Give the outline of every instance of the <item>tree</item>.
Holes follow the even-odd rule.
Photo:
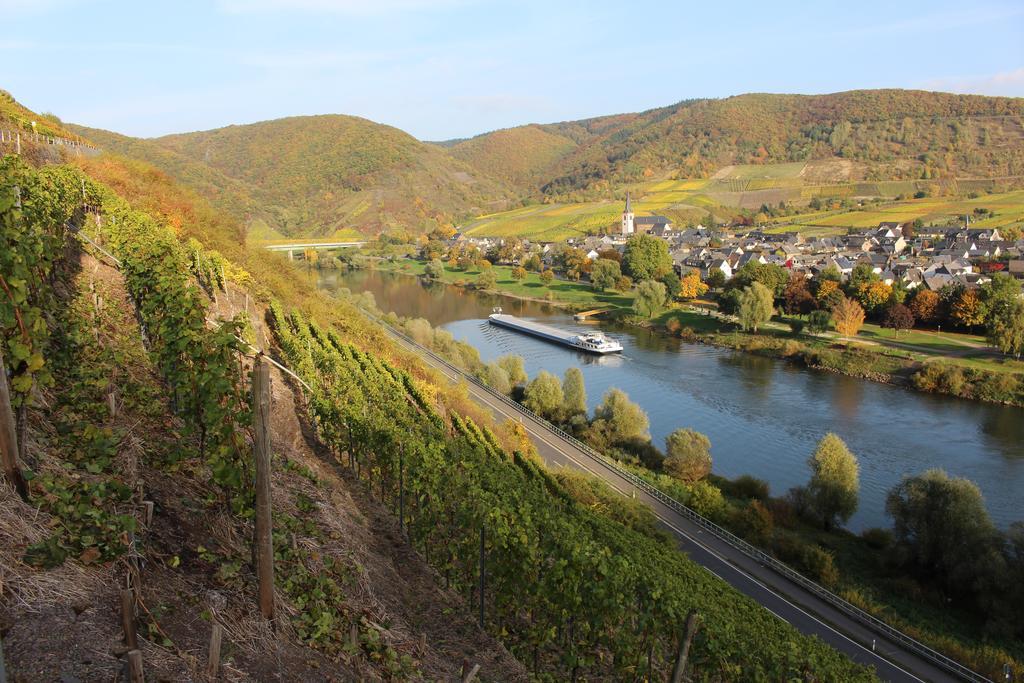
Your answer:
[[[726,284],[726,275],[719,269],[713,269],[708,274],[706,284],[712,289],[719,289]]]
[[[424,271],[424,274],[431,279],[440,279],[444,273],[444,265],[439,258],[435,258],[426,264]]]
[[[989,316],[987,334],[989,342],[1005,354],[1014,356],[1019,359],[1024,349],[1024,300],[1018,299],[1010,304],[998,307],[996,311]]]
[[[616,280],[615,287],[616,290],[622,292],[627,292],[632,289],[633,283],[632,278],[623,274],[621,277]]]
[[[513,280],[520,281],[526,278],[527,272],[525,268],[521,266],[515,266],[511,271],[511,276]]]
[[[788,315],[805,315],[815,308],[815,300],[809,289],[806,277],[799,273],[792,273],[783,293],[783,308]]]
[[[660,280],[665,286],[666,290],[666,303],[670,303],[678,297],[681,291],[682,286],[681,281],[673,268],[667,272]]]
[[[558,258],[567,277],[573,280],[578,281],[583,273],[588,269],[588,259],[585,252],[580,248],[570,247],[563,250]]]
[[[820,442],[808,462],[812,469],[812,474],[807,490],[809,507],[821,520],[826,530],[830,530],[834,525],[847,521],[856,510],[858,504],[859,482],[859,469],[857,459],[838,436],[829,432]]]
[[[819,308],[830,310],[842,300],[843,296],[838,280],[824,279],[819,282],[815,299],[816,298]]]
[[[882,323],[882,327],[893,329],[895,334],[902,330],[907,330],[912,328],[914,323],[914,317],[912,312],[906,305],[896,303],[887,308]]]
[[[543,265],[540,256],[535,253],[529,256],[525,261],[523,265],[528,271],[537,272],[541,271],[543,269]]]
[[[899,563],[913,565],[925,576],[943,581],[949,589],[962,593],[975,573],[974,563],[986,555],[986,548],[993,542],[995,531],[979,488],[968,479],[950,478],[942,469],[931,469],[918,476],[904,478],[887,496],[886,513],[894,519],[895,551]]]
[[[773,296],[771,291],[761,283],[755,281],[740,294],[738,314],[741,326],[745,331],[750,330],[756,333],[759,327],[770,320],[774,313]]]
[[[660,282],[652,280],[645,280],[638,285],[636,295],[634,302],[634,309],[637,313],[646,317],[651,318],[662,309],[666,295],[666,290],[665,285]]]
[[[553,418],[557,416],[564,402],[564,396],[561,382],[558,377],[542,369],[535,378],[528,383],[525,389],[523,405],[535,413],[544,417]]]
[[[587,411],[587,399],[583,374],[579,368],[571,367],[566,371],[563,383],[564,404],[563,408],[565,419],[570,419],[577,415],[585,415]]]
[[[594,288],[599,291],[604,291],[613,288],[616,282],[621,275],[621,270],[618,262],[607,259],[598,259],[593,265],[591,271],[591,282]]]
[[[738,270],[730,280],[728,286],[733,288],[744,289],[756,281],[768,288],[773,297],[780,297],[790,280],[790,273],[786,268],[773,264],[763,264],[755,260],[751,260]]]
[[[710,452],[711,444],[707,436],[691,429],[677,429],[666,438],[666,458],[663,463],[664,470],[672,476],[684,482],[690,483],[703,479],[711,472],[712,461]]]
[[[693,270],[689,270],[680,281],[680,288],[678,296],[683,299],[691,299],[704,295],[708,290],[708,285],[700,281],[699,271]],[[712,271],[719,273],[724,279],[724,275],[719,271]]]
[[[522,357],[514,354],[509,354],[500,357],[495,361],[506,373],[512,386],[515,386],[524,383],[528,378],[524,368],[524,362]]]
[[[508,373],[496,362],[492,362],[485,365],[485,381],[487,385],[499,392],[505,394],[510,393],[512,386]]]
[[[974,326],[985,324],[987,311],[980,295],[975,289],[964,289],[954,302],[950,310],[950,317],[955,323],[973,330]]]
[[[542,283],[546,286],[550,285],[554,279],[554,274],[551,269],[547,269],[540,272],[539,277]]]
[[[593,427],[604,439],[609,444],[635,438],[648,438],[649,418],[639,405],[631,401],[626,393],[613,387],[605,393],[600,403],[595,410]]]
[[[892,294],[892,288],[879,280],[874,280],[869,282],[865,282],[856,287],[852,294],[866,311],[873,314],[879,311],[888,304]]]
[[[940,298],[938,294],[931,290],[918,287],[908,306],[918,322],[925,324],[929,324],[937,322],[940,308]]]
[[[672,268],[672,260],[669,254],[667,242],[647,234],[639,234],[632,237],[627,241],[623,257],[624,272],[636,280],[656,280],[661,277]]]
[[[1015,242],[1021,239],[1022,233],[1022,226],[1008,226],[1008,227],[1001,229],[1001,234],[1004,240],[1012,242]]]
[[[844,297],[832,310],[832,315],[837,332],[844,337],[855,337],[864,323],[865,316],[863,308],[855,300]]]
[[[808,315],[807,330],[813,334],[818,334],[823,333],[829,330],[832,321],[829,312],[825,310],[815,310]]]
[[[476,281],[476,288],[487,291],[495,289],[497,285],[497,278],[493,268],[487,268],[479,275]]]

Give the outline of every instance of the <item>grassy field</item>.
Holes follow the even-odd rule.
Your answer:
[[[582,306],[596,308],[632,308],[634,297],[633,293],[610,292],[597,292],[592,289],[589,283],[557,280],[548,285],[541,282],[537,273],[528,273],[525,279],[517,281],[511,277],[512,268],[508,266],[493,266],[497,281],[497,290],[501,293],[519,297],[542,300],[549,300],[549,292],[554,301],[569,304],[575,307]],[[402,260],[391,263],[384,261],[378,263],[377,269],[416,275],[423,275],[426,262],[414,260]],[[472,284],[479,278],[481,271],[476,268],[466,271],[446,266],[442,281],[449,284]]]
[[[330,236],[326,237],[290,237],[282,236],[278,233],[273,239],[268,239],[250,238],[250,242],[258,246],[269,246],[281,244],[302,243],[328,243],[346,240],[357,241],[361,241],[367,239],[365,235],[352,228],[344,228],[336,231]]]

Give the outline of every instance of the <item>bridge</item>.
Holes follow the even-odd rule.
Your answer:
[[[287,252],[290,260],[294,260],[295,251],[303,252],[308,249],[319,250],[327,250],[347,248],[355,248],[364,246],[367,242],[365,241],[311,241],[288,243],[272,243],[263,245],[264,248],[270,251],[281,252]]]

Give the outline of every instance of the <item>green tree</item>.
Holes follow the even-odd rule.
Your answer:
[[[651,318],[663,308],[666,296],[666,289],[663,283],[653,280],[645,280],[638,285],[634,302],[634,309],[636,313],[645,317]]]
[[[634,438],[648,438],[649,419],[640,406],[630,400],[626,393],[613,387],[604,394],[601,404],[595,408],[593,429],[601,435],[603,441],[608,445]]]
[[[516,386],[525,383],[528,378],[524,368],[524,362],[522,357],[514,354],[509,354],[500,357],[495,361],[506,373],[512,386]]]
[[[579,415],[585,415],[587,411],[587,399],[583,374],[579,368],[572,367],[566,370],[563,382],[564,406],[564,413],[567,420]]]
[[[435,258],[426,264],[424,271],[424,274],[431,279],[440,279],[444,273],[444,265],[439,258]]]
[[[706,284],[712,289],[716,290],[722,288],[726,283],[726,275],[719,269],[714,269],[710,271],[706,280]]]
[[[616,282],[621,275],[620,265],[617,261],[606,259],[599,259],[593,263],[591,270],[591,281],[594,288],[599,291],[603,291],[614,288]]]
[[[494,268],[486,268],[478,277],[476,281],[476,288],[487,291],[495,289],[497,285],[497,277],[493,269]]]
[[[485,369],[485,381],[487,385],[499,392],[505,394],[510,393],[512,386],[508,373],[496,362],[491,362],[486,364]]]
[[[887,495],[886,512],[894,519],[895,553],[898,562],[914,566],[926,576],[944,582],[948,588],[962,594],[976,572],[975,563],[985,556],[996,534],[978,486],[966,479],[951,478],[941,469],[931,469],[920,475],[906,478]]]
[[[814,334],[818,334],[823,333],[829,330],[831,323],[831,317],[828,311],[824,310],[816,310],[809,313],[807,324],[807,330]]]
[[[812,469],[812,475],[807,490],[809,506],[823,523],[826,530],[830,530],[835,524],[845,522],[855,512],[858,504],[859,484],[859,466],[856,458],[837,435],[829,432],[820,442],[808,462]]]
[[[666,303],[670,302],[679,297],[682,290],[682,283],[680,278],[673,268],[667,272],[660,280],[666,287]]]
[[[987,326],[987,336],[990,343],[1005,354],[1014,356],[1019,359],[1024,349],[1024,300],[1019,300],[999,306],[989,315]]]
[[[561,382],[558,377],[542,369],[537,376],[526,385],[523,404],[534,413],[550,419],[557,417],[564,401],[564,396]]]
[[[531,254],[525,261],[523,265],[528,271],[537,272],[542,271],[543,265],[540,256],[537,254]]]
[[[786,268],[773,264],[763,264],[755,260],[751,260],[738,270],[728,282],[729,288],[744,289],[757,281],[768,288],[774,298],[781,297],[790,280],[790,273]]]
[[[711,472],[712,460],[710,452],[711,444],[707,436],[692,429],[677,429],[666,438],[666,458],[663,464],[664,470],[672,476],[682,481],[690,483],[703,479]]]
[[[625,272],[635,280],[656,280],[672,269],[672,260],[665,241],[647,234],[639,234],[632,237],[627,241],[623,257],[623,264]]]
[[[771,291],[761,283],[755,281],[740,294],[738,314],[742,329],[756,332],[760,326],[769,321],[774,313],[774,299]]]

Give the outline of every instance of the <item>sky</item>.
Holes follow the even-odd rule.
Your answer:
[[[0,0],[0,85],[32,110],[53,112],[66,121],[146,137],[298,115],[341,113],[396,126],[425,141],[450,139],[532,122],[544,123],[653,108],[692,98],[723,97],[750,92],[822,93],[864,88],[896,87],[1024,97],[1024,2],[867,1],[775,2],[687,2],[547,0],[253,0],[169,1]]]

